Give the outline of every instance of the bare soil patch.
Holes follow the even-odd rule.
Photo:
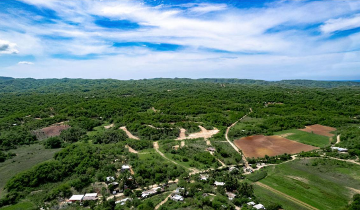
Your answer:
[[[124,147],[127,148],[131,154],[132,153],[136,154],[139,152],[135,150],[134,149],[127,145]]]
[[[300,143],[278,136],[270,136],[256,135],[242,138],[234,141],[235,145],[241,150],[242,150],[246,157],[252,157],[256,158],[260,157],[261,158],[265,156],[265,155],[272,156],[280,155],[285,153],[290,154],[294,154],[299,153],[303,151],[310,151],[319,148],[308,145]]]
[[[279,135],[281,137],[285,138],[294,134],[295,133],[288,133]]]
[[[304,131],[310,133],[312,133],[325,136],[332,137],[335,135],[329,132],[336,131],[336,128],[331,127],[327,126],[322,126],[324,125],[315,124],[317,125],[305,126],[305,129],[300,129],[298,130]]]
[[[199,132],[190,134],[187,138],[185,135],[186,130],[184,129],[180,129],[180,133],[179,138],[175,139],[177,140],[192,139],[202,138],[206,139],[211,138],[211,137],[219,132],[219,130],[215,128],[212,130],[208,130],[201,126],[198,127],[202,130]]]
[[[63,122],[61,123],[55,124],[48,127],[43,128],[38,130],[33,131],[33,134],[36,135],[37,139],[41,140],[44,139],[51,137],[59,136],[63,130],[66,130],[70,128],[70,126],[65,124]]]
[[[109,129],[115,126],[113,125],[115,124],[111,124],[111,125],[104,126],[105,129]]]
[[[122,130],[125,132],[129,138],[137,140],[141,140],[140,139],[129,132],[125,126],[118,128]]]
[[[300,181],[307,184],[309,183],[309,180],[306,179],[301,177],[293,176],[286,176],[292,179]]]

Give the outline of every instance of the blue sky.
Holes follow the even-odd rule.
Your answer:
[[[360,0],[325,0],[321,1],[299,0],[191,0],[22,0],[0,1],[0,76],[44,78],[97,78],[136,79],[162,77],[212,78],[240,78],[274,80],[289,79],[343,80],[353,80],[360,79]]]

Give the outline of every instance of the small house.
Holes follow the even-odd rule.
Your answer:
[[[141,197],[144,198],[148,197],[149,196],[157,193],[158,189],[162,189],[159,187],[157,187],[143,192],[142,193]]]
[[[109,182],[115,181],[115,178],[111,176],[107,177],[106,176],[106,181]]]
[[[208,177],[208,175],[200,175],[200,180],[205,181],[207,181]]]
[[[171,199],[175,201],[183,201],[184,199],[184,197],[180,195],[176,195],[178,194],[171,196]]]
[[[131,201],[133,199],[130,198],[126,198],[119,201],[116,201],[115,204],[125,205],[127,201]]]
[[[252,207],[258,210],[265,210],[265,207],[261,204],[256,204],[258,205],[255,205]]]
[[[121,168],[122,173],[123,172],[128,171],[130,171],[130,166],[128,165],[123,165]]]
[[[339,152],[348,152],[348,149],[339,147],[331,147],[332,150],[337,150]]]
[[[98,198],[98,194],[96,193],[86,193],[84,197],[83,196],[83,200],[97,200]]]
[[[250,202],[248,202],[247,205],[250,206],[254,206],[256,203],[252,201]]]
[[[180,194],[183,190],[184,192],[184,188],[177,188],[175,191],[176,194]]]
[[[84,195],[72,195],[70,199],[69,198],[69,202],[81,202],[83,199]]]
[[[227,195],[229,200],[233,200],[236,196],[236,194],[230,192],[226,192]]]
[[[223,182],[219,182],[215,181],[214,185],[217,186],[224,186],[226,184]]]

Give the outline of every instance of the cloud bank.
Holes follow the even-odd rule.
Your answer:
[[[133,79],[161,77],[189,77],[193,78],[212,77],[231,77],[275,80],[282,79],[360,79],[360,5],[360,0],[296,1],[285,0],[279,1],[266,0],[249,2],[244,0],[234,1],[230,0],[218,1],[204,0],[192,1],[186,0],[182,1],[126,0],[119,1],[111,0],[71,0],[67,1],[55,0],[0,1],[0,18],[5,21],[0,21],[0,62],[7,60],[0,65],[0,74],[5,76],[42,78],[65,77],[100,78]],[[38,65],[16,65],[34,63]]]

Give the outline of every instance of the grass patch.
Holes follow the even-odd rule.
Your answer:
[[[95,127],[94,127],[92,131],[88,131],[87,134],[89,137],[93,137],[104,132],[105,132],[106,129],[103,127],[111,124],[110,123],[105,123],[99,126]]]
[[[274,135],[281,135],[290,134],[292,135],[287,135],[285,138],[296,141],[301,143],[310,145],[318,147],[324,147],[329,146],[331,142],[330,141],[329,137],[319,135],[302,131],[295,129],[290,129],[292,130],[287,130],[274,133]]]
[[[307,210],[307,208],[305,208],[291,201],[272,192],[266,189],[256,185],[252,185],[254,186],[254,193],[257,198],[262,205],[268,206],[274,204],[279,204],[281,205],[283,209],[290,210]]]
[[[29,202],[22,202],[14,205],[8,206],[7,206],[0,208],[0,210],[26,210],[24,209],[29,210],[36,209],[36,207],[33,203]]]
[[[313,159],[304,159],[292,161],[281,165],[266,167],[269,176],[259,181],[273,188],[315,207],[319,209],[340,209],[346,206],[351,199],[353,192],[346,187],[358,189],[360,188],[360,181],[358,178],[358,173],[360,170],[360,166],[353,164],[330,159],[317,158]]]
[[[20,147],[14,150],[9,150],[17,155],[15,157],[0,164],[0,198],[5,194],[3,189],[7,181],[11,178],[17,174],[21,172],[29,169],[33,166],[39,163],[52,159],[55,153],[62,149],[45,149],[43,145],[37,144],[32,144],[34,145]]]
[[[257,171],[253,173],[246,176],[246,178],[253,182],[256,182],[260,180],[265,178],[267,175],[267,171],[265,170],[261,170]]]

